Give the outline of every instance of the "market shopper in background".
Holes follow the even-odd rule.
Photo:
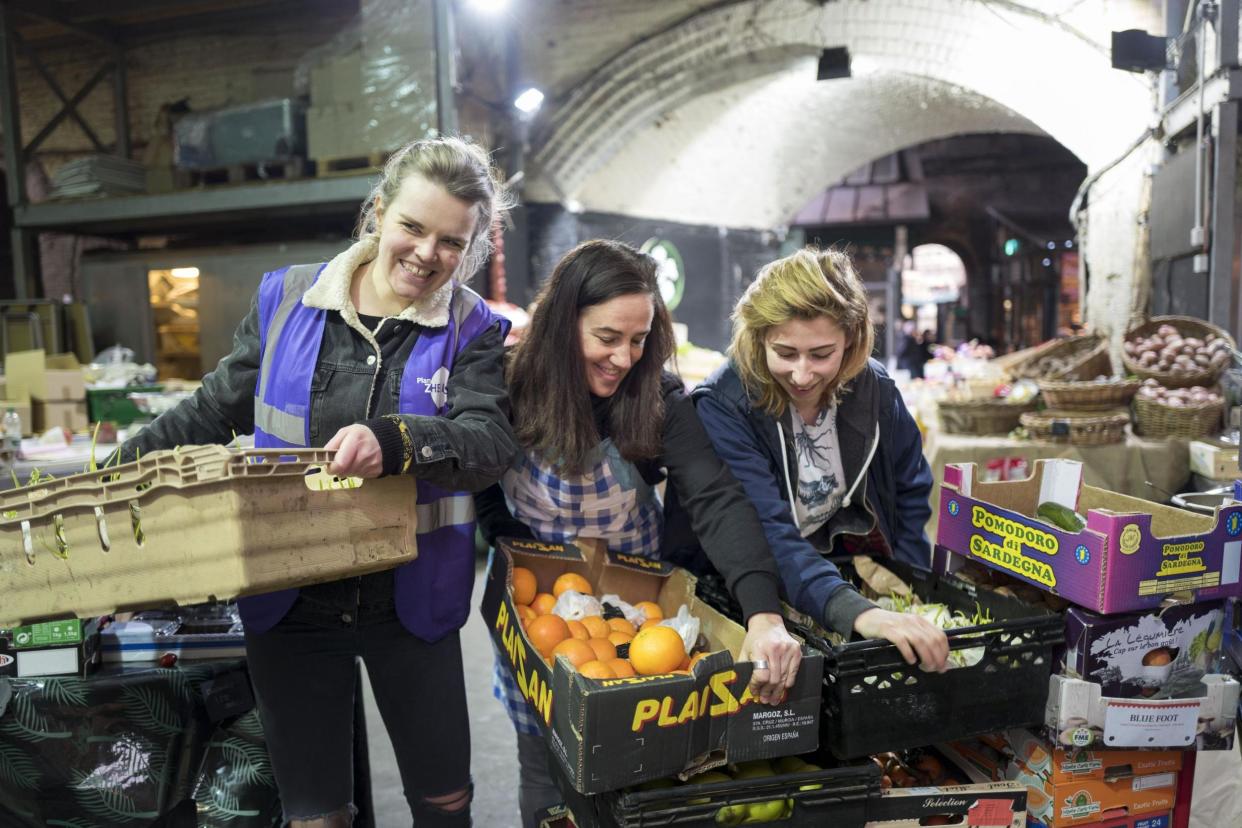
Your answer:
[[[688,536],[695,536],[741,606],[748,630],[738,658],[757,663],[751,688],[764,703],[778,703],[794,683],[801,658],[798,643],[786,632],[779,610],[779,577],[756,514],[742,490],[713,451],[680,378],[663,369],[675,346],[671,321],[658,289],[655,260],[620,242],[596,240],[583,243],[562,258],[537,298],[531,324],[512,357],[508,372],[515,431],[523,452],[501,483],[478,497],[480,528],[489,543],[507,535],[558,542],[583,537],[604,539],[612,550],[659,558],[670,548],[685,548]],[[520,779],[519,799],[524,827],[532,828],[536,813],[563,800],[549,775],[547,747],[534,714],[506,670],[496,667],[496,695],[504,701],[518,731]],[[667,477],[667,501],[662,507],[654,488]]]
[[[326,264],[292,266],[267,273],[227,355],[194,396],[161,417],[120,448],[124,459],[183,444],[224,443],[253,431],[256,447],[322,447],[336,450],[332,474],[368,478],[407,473],[418,479],[418,558],[394,570],[240,600],[249,666],[286,818],[295,826],[347,826],[353,821],[352,759],[356,657],[363,658],[397,759],[407,799],[418,826],[470,826],[470,739],[458,629],[467,620],[474,574],[474,523],[471,494],[498,481],[515,454],[503,374],[503,342],[509,326],[462,284],[488,255],[489,229],[503,207],[500,188],[483,149],[456,138],[443,138],[412,143],[391,157],[363,210],[357,242]]]
[[[791,605],[841,634],[886,639],[895,644],[909,663],[944,671],[949,648],[945,633],[921,617],[878,609],[849,587],[827,555],[862,554],[893,557],[926,570],[931,550],[923,529],[930,516],[931,472],[924,458],[920,433],[893,382],[872,358],[873,332],[865,289],[845,253],[806,249],[764,267],[739,301],[733,313],[734,328],[727,362],[693,392],[698,412],[712,442],[756,506]]]
[[[919,336],[915,322],[910,319],[902,323],[902,332],[897,359],[897,367],[908,371],[912,379],[923,379],[925,366],[930,357],[930,348],[933,344],[927,336],[927,332]]]

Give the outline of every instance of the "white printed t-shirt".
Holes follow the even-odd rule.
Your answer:
[[[836,422],[836,405],[821,411],[818,419],[810,423],[805,422],[796,409],[792,409],[793,436],[798,472],[798,476],[794,507],[801,535],[807,538],[826,523],[840,508],[846,489]]]

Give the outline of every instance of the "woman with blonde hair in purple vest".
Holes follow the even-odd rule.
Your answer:
[[[506,205],[485,151],[456,137],[414,141],[391,157],[363,209],[356,242],[327,263],[291,266],[266,274],[226,356],[192,396],[121,447],[122,459],[178,445],[230,442],[236,434],[253,433],[258,447],[323,447],[337,451],[329,472],[344,476],[413,475],[418,487],[418,558],[393,570],[240,600],[249,666],[286,820],[294,826],[349,826],[354,818],[352,757],[356,658],[364,662],[395,752],[407,800],[419,826],[470,826],[470,738],[458,631],[468,616],[474,572],[474,512],[471,494],[499,481],[516,453],[505,386],[502,347],[509,325],[463,284],[489,254],[490,230]]]

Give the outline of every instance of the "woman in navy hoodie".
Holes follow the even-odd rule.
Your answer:
[[[697,410],[715,448],[754,503],[778,565],[787,599],[795,608],[841,634],[886,639],[897,645],[907,662],[943,672],[948,651],[945,633],[920,617],[878,609],[848,585],[827,555],[862,554],[896,558],[926,570],[931,551],[923,529],[930,515],[931,472],[922,454],[921,436],[891,379],[870,355],[874,342],[866,292],[848,257],[841,252],[806,249],[764,267],[736,305],[729,361],[694,392]]]

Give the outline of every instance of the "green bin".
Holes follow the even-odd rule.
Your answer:
[[[128,395],[132,393],[153,393],[162,392],[165,387],[161,384],[116,388],[87,389],[87,398],[89,418],[91,422],[112,422],[119,426],[126,426],[138,420],[150,417],[140,410]]]

